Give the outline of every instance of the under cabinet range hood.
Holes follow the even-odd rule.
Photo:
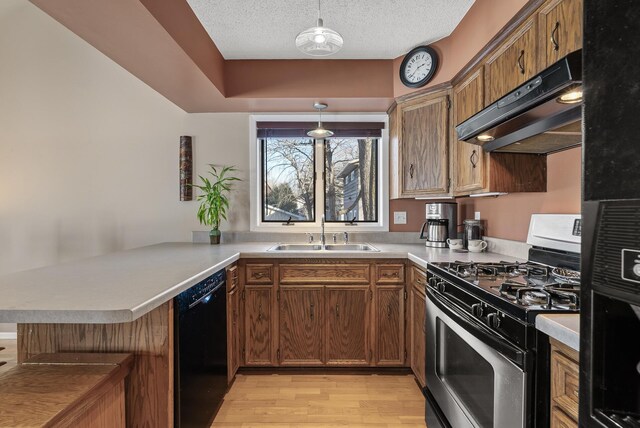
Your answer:
[[[472,144],[481,145],[484,151],[543,154],[554,152],[581,145],[582,139],[581,127],[582,105],[582,51],[578,50],[566,56],[514,90],[456,127],[458,139]]]

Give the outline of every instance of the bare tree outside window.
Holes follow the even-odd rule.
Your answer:
[[[291,221],[295,222],[314,221],[315,205],[315,198],[314,175],[315,169],[314,140],[306,138],[267,138],[262,140],[263,170],[263,221]]]

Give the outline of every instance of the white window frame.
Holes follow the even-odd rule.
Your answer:
[[[262,197],[261,193],[263,188],[260,175],[260,156],[261,146],[257,136],[257,122],[265,121],[288,122],[310,122],[317,121],[318,113],[312,113],[304,114],[293,114],[252,114],[249,119],[250,133],[249,139],[250,149],[250,230],[258,232],[286,232],[295,233],[318,232],[321,226],[321,217],[324,211],[324,189],[322,173],[316,174],[316,193],[315,222],[295,223],[286,227],[280,223],[262,222]],[[385,125],[378,146],[378,157],[379,161],[378,170],[378,221],[374,223],[370,222],[363,222],[348,226],[341,222],[325,224],[325,231],[330,232],[352,231],[363,232],[389,231],[389,148],[388,115],[384,113],[338,113],[328,114],[324,113],[322,117],[323,122],[384,122]],[[324,160],[324,155],[321,144],[317,144],[315,148],[316,162],[320,159]]]

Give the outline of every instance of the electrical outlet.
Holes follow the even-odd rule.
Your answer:
[[[407,219],[406,212],[394,212],[394,224],[407,224]]]
[[[480,213],[479,211],[475,211],[474,214],[474,219],[476,220],[480,220],[481,218]]]

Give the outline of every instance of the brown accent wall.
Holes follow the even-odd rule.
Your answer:
[[[474,211],[480,211],[481,217],[485,222],[485,235],[498,238],[521,241],[526,241],[531,214],[538,213],[581,213],[581,180],[582,152],[581,148],[575,148],[548,156],[548,171],[547,192],[537,193],[520,193],[488,198],[457,198],[459,223],[466,218],[474,218]],[[429,201],[419,200],[392,200],[390,204],[390,231],[397,232],[413,231],[418,232],[424,220],[424,204]],[[407,211],[407,225],[393,225],[393,211]]]
[[[476,0],[474,4],[452,33],[447,37],[432,44],[439,54],[440,62],[439,68],[433,79],[426,87],[449,81],[512,19],[528,2],[528,0]],[[404,55],[394,60],[393,71],[394,96],[398,97],[416,91],[415,89],[405,87],[399,79],[399,69]]]

